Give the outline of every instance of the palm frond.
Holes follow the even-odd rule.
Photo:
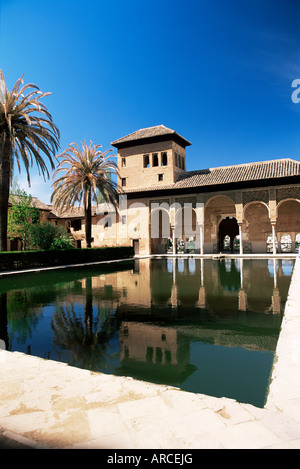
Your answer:
[[[74,206],[76,202],[80,203],[84,202],[84,208],[87,209],[88,198],[90,193],[93,200],[97,200],[97,189],[103,196],[105,201],[110,202],[117,206],[118,202],[117,184],[111,180],[110,175],[118,173],[118,168],[116,163],[107,156],[113,150],[109,149],[104,152],[100,151],[101,145],[94,145],[91,140],[88,145],[85,140],[80,146],[76,143],[72,143],[61,153],[56,156],[59,161],[53,176],[53,191],[51,199],[55,209],[60,210]]]
[[[12,157],[16,160],[19,171],[21,170],[21,161],[23,162],[27,175],[28,181],[30,185],[30,169],[35,162],[40,173],[46,178],[50,177],[48,168],[44,159],[45,155],[50,165],[51,169],[55,169],[53,158],[59,147],[59,140],[60,136],[58,128],[54,124],[52,117],[45,105],[40,100],[52,93],[40,91],[39,87],[33,83],[23,84],[23,75],[18,79],[13,87],[11,92],[8,92],[6,86],[2,70],[0,70],[0,136],[6,135],[11,143]]]

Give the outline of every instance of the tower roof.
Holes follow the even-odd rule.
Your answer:
[[[181,145],[185,147],[192,144],[173,130],[163,125],[159,125],[157,126],[149,127],[138,130],[112,142],[111,145],[112,145],[118,148],[126,147],[139,144],[148,143],[151,141],[160,141],[168,139],[168,138],[176,141]]]

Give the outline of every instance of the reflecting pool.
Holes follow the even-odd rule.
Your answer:
[[[91,267],[49,271],[5,277],[0,280],[0,339],[5,342],[7,349],[67,363],[73,366],[163,384],[172,385],[188,391],[229,398],[263,407],[265,402],[277,342],[294,263],[294,260],[241,259],[205,260],[197,258],[164,258],[160,259],[143,259]]]

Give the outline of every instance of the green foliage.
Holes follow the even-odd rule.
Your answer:
[[[28,182],[30,182],[30,170],[34,162],[44,179],[51,177],[46,163],[50,163],[51,169],[55,168],[53,158],[59,147],[60,132],[54,123],[51,115],[41,100],[50,94],[41,92],[38,86],[32,83],[23,85],[23,75],[19,78],[10,92],[7,88],[2,70],[0,70],[0,158],[1,162],[0,169],[0,186],[1,190],[0,205],[0,251],[7,251],[7,220],[10,183],[15,167],[21,172],[21,164],[25,168]]]
[[[85,140],[81,149],[76,143],[70,144],[66,150],[57,156],[60,160],[55,172],[54,177],[53,192],[50,200],[54,202],[54,209],[59,211],[68,209],[79,203],[80,206],[83,202],[85,217],[85,234],[87,247],[91,247],[91,231],[92,223],[91,208],[92,200],[99,202],[104,201],[117,207],[119,196],[116,182],[112,180],[111,176],[118,174],[118,167],[116,163],[109,158],[108,154],[111,150],[105,152],[99,151],[100,145],[95,145],[90,141],[88,146]]]
[[[35,248],[44,250],[53,249],[70,249],[74,248],[74,242],[73,237],[69,235],[67,231],[64,227],[55,225],[49,222],[44,222],[36,225],[32,225],[30,231],[32,247]]]
[[[27,250],[26,249],[30,243],[30,232],[33,224],[39,222],[39,209],[33,204],[32,196],[27,194],[24,190],[17,188],[15,194],[11,194],[10,197],[11,206],[8,213],[8,238],[13,239],[18,237],[22,240],[23,246],[23,250]]]

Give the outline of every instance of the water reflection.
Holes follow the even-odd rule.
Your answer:
[[[0,339],[5,342],[6,348],[65,362],[83,368],[122,375],[129,375],[140,379],[174,385],[195,392],[203,392],[214,395],[223,395],[258,405],[263,405],[294,261],[274,260],[246,260],[238,259],[214,260],[169,258],[158,260],[144,259],[120,266],[118,271],[98,269],[66,270],[59,273],[40,273],[38,286],[34,274],[13,279],[14,283],[2,281],[0,300]]]

